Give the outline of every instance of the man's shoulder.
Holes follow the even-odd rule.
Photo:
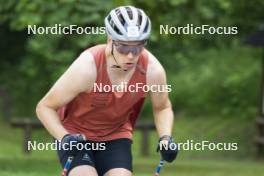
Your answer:
[[[86,49],[85,51],[89,51],[93,56],[96,55],[101,52],[104,52],[106,47],[106,44],[99,44],[94,46],[93,46]]]
[[[96,78],[97,74],[97,71],[95,62],[92,53],[88,50],[84,50],[79,56],[73,63],[68,70],[71,71],[75,78],[77,78],[85,84],[87,84],[87,82],[94,82]]]
[[[147,76],[150,80],[151,78],[155,79],[156,76],[163,75],[164,73],[164,69],[163,67],[158,60],[151,52],[147,50],[148,56],[148,63]]]
[[[94,71],[94,68],[96,68],[96,66],[93,54],[88,50],[84,50],[86,51],[83,51],[75,61],[78,66],[80,69],[80,71],[85,73],[87,72]],[[95,70],[96,72],[96,69]]]

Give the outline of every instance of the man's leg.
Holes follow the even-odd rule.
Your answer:
[[[75,167],[69,172],[69,176],[98,176],[97,172],[94,167],[87,165],[83,165]]]
[[[67,173],[66,175],[69,176],[98,176],[97,172],[95,168],[95,164],[93,151],[89,150],[87,150],[84,148],[83,150],[76,152],[78,153],[74,156]],[[60,162],[62,166],[63,167],[64,167],[69,157],[66,152],[62,149],[61,150],[57,150]]]
[[[128,139],[122,138],[123,139],[118,139],[110,141],[107,141],[105,146],[106,150],[101,151],[97,151],[95,155],[95,167],[97,171],[99,176],[131,176],[132,174],[132,156],[131,147],[132,141]]]
[[[132,175],[131,171],[127,170],[128,169],[118,168],[114,168],[116,169],[112,169],[105,173],[104,176],[118,176],[116,175],[121,176],[132,176]]]

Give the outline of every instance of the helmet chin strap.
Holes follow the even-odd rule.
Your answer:
[[[114,48],[113,43],[112,44],[111,53],[116,63],[116,64],[111,66],[111,68],[117,68],[122,69],[122,68],[118,63],[115,57],[113,52]],[[128,71],[124,69],[123,69],[123,71]]]

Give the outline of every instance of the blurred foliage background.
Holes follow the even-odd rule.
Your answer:
[[[182,134],[179,126],[176,136],[197,136],[197,128],[204,130],[200,135],[208,135],[214,140],[216,135],[223,135],[224,131],[229,140],[239,136],[239,141],[244,141],[242,155],[252,154],[252,138],[255,134],[254,128],[255,118],[258,113],[258,100],[260,95],[261,61],[262,51],[245,45],[243,41],[245,37],[259,28],[263,24],[264,14],[264,0],[248,0],[231,1],[227,0],[194,0],[158,0],[154,1],[128,0],[117,0],[111,1],[99,0],[95,1],[81,0],[48,0],[44,1],[40,0],[11,0],[7,1],[1,0],[0,5],[0,36],[1,40],[0,49],[1,53],[0,64],[0,87],[2,98],[0,98],[2,119],[8,119],[13,116],[26,117],[35,117],[35,106],[58,78],[82,51],[91,46],[106,42],[106,35],[27,35],[27,25],[48,26],[54,26],[54,24],[86,26],[103,26],[103,19],[111,9],[120,5],[132,5],[144,9],[152,21],[152,34],[147,47],[162,63],[167,73],[168,83],[172,85],[173,90],[170,95],[176,117],[186,117],[189,123],[196,122],[200,125],[187,128],[188,134]],[[173,26],[185,26],[190,23],[199,26],[205,24],[213,26],[238,26],[238,35],[211,35],[207,34],[201,35],[180,35],[160,34],[159,28],[161,24]],[[142,118],[151,117],[151,106],[148,100],[145,105]],[[214,129],[213,133],[206,133],[210,129]],[[215,119],[210,124],[210,119]],[[203,127],[204,121],[208,121]],[[227,126],[224,122],[230,122]],[[214,128],[219,124],[219,128]]]

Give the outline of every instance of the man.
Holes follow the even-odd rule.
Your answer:
[[[146,41],[149,37],[151,29],[151,23],[149,19],[142,10],[131,6],[123,6],[112,10],[105,19],[106,30],[108,37],[107,44],[103,45],[98,45],[88,49],[82,53],[59,79],[49,91],[46,95],[38,104],[36,110],[38,117],[53,137],[65,144],[69,144],[74,141],[83,144],[88,142],[93,143],[105,142],[105,150],[79,150],[75,147],[70,150],[59,150],[58,152],[61,164],[65,164],[69,156],[74,156],[68,175],[73,176],[132,176],[132,158],[131,153],[132,135],[135,123],[147,93],[149,93],[153,107],[155,124],[160,137],[159,144],[167,146],[173,143],[171,137],[173,122],[173,113],[167,91],[157,91],[150,89],[152,91],[147,92],[142,89],[142,86],[146,86],[150,87],[154,85],[162,86],[166,85],[166,77],[164,69],[158,61],[148,50],[144,49]],[[167,150],[160,150],[162,156],[165,161],[172,162],[176,157],[177,151],[167,148]],[[116,86],[112,92],[95,90],[96,85],[115,87],[112,85],[119,85],[118,90]],[[130,91],[126,91],[124,86],[131,87]],[[134,89],[138,82],[141,88]]]

